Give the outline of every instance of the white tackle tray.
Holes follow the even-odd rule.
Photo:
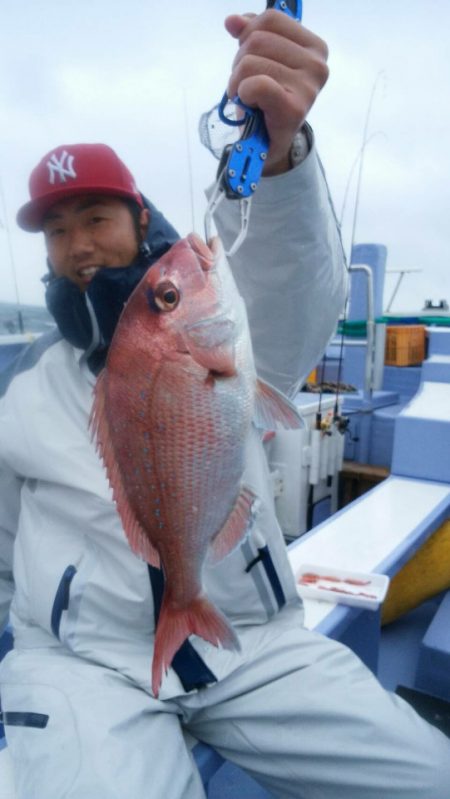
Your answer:
[[[300,566],[295,575],[297,590],[302,598],[324,601],[358,607],[371,610],[377,610],[385,598],[390,581],[388,576],[381,574],[357,572],[314,564],[306,563]]]

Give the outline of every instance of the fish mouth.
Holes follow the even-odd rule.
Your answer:
[[[184,341],[194,361],[216,375],[231,376],[236,374],[235,336],[236,326],[235,322],[225,315],[221,315],[203,320],[185,327],[184,332]]]
[[[208,318],[187,326],[184,328],[187,339],[191,342],[195,343],[197,347],[202,347],[209,348],[225,344],[233,340],[236,327],[235,322],[226,315],[222,315]]]

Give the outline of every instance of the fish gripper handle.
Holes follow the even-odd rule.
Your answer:
[[[242,118],[233,119],[226,116],[225,108],[230,100],[225,92],[218,108],[219,117],[226,125],[243,126],[243,131],[239,140],[225,148],[220,161],[218,170],[226,196],[231,199],[242,199],[251,197],[255,191],[259,182],[267,156],[270,142],[262,111],[258,109],[253,109],[246,105],[237,97],[233,98],[233,103],[243,110]],[[267,0],[266,8],[271,8],[286,14],[300,22],[302,15],[302,0]]]

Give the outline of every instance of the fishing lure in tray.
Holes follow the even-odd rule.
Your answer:
[[[216,183],[208,204],[205,215],[205,236],[207,242],[211,237],[211,223],[214,212],[225,197],[240,201],[241,225],[239,234],[226,254],[233,255],[239,248],[245,239],[247,233],[252,197],[257,188],[268,153],[270,142],[262,111],[245,105],[238,96],[230,102],[226,91],[218,107],[219,118],[225,125],[242,127],[242,133],[238,141],[225,147],[218,167]],[[272,8],[286,14],[300,22],[302,14],[302,0],[267,0],[266,8]],[[226,108],[231,102],[238,107],[238,119],[226,115]]]

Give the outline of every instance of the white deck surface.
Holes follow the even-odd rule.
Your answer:
[[[399,546],[404,544],[407,549],[409,539],[416,529],[435,511],[436,507],[447,500],[450,505],[450,485],[440,484],[397,477],[390,477],[318,528],[317,532],[300,539],[289,551],[290,560],[295,574],[303,562],[307,563],[365,572],[376,572],[379,565]],[[305,599],[305,623],[308,628],[314,628],[335,608],[334,604]]]
[[[404,409],[400,415],[404,416],[419,417],[426,420],[450,422],[450,383],[428,382],[424,382],[415,396]]]
[[[426,362],[427,363],[435,364],[435,363],[439,364],[443,364],[450,365],[450,355],[440,354],[435,354],[430,356],[429,356]]]

